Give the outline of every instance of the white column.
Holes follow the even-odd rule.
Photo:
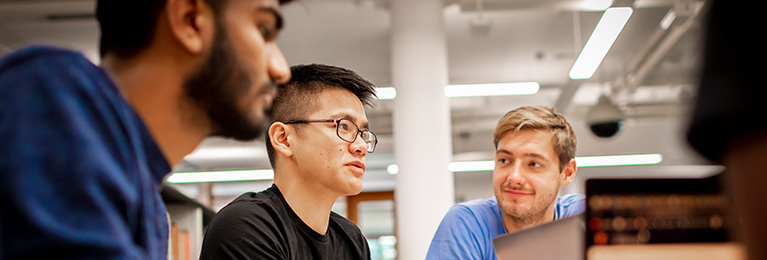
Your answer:
[[[393,112],[394,148],[395,158],[399,168],[396,180],[395,196],[397,220],[396,233],[398,240],[398,260],[424,259],[432,238],[442,218],[454,201],[453,174],[446,168],[452,157],[452,145],[449,100],[444,94],[444,88],[448,82],[447,50],[443,18],[443,4],[441,0],[393,0],[391,4],[392,18],[391,54],[392,82],[397,91]]]
[[[205,182],[207,183],[199,183],[198,186],[199,192],[197,196],[196,200],[207,207],[212,208],[213,204],[212,197],[212,187],[213,183]]]

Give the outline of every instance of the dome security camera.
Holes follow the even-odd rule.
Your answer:
[[[595,106],[590,109],[586,116],[586,121],[592,133],[596,136],[602,138],[608,138],[613,136],[620,131],[625,116],[618,107],[611,102],[608,97],[602,95]]]

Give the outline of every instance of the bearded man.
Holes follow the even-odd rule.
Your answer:
[[[568,185],[576,175],[576,163],[574,159],[577,143],[575,134],[564,116],[555,112],[552,108],[541,106],[528,106],[515,109],[509,112],[500,119],[493,136],[496,149],[493,182],[494,198],[474,200],[458,204],[452,207],[443,219],[431,243],[426,259],[482,259],[493,260],[497,259],[493,245],[493,239],[498,236],[579,214],[585,211],[585,197],[581,195],[570,195],[558,196],[560,188]]]

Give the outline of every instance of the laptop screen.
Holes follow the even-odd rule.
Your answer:
[[[728,231],[731,221],[726,214],[727,210],[727,200],[720,186],[719,175],[701,179],[590,179],[586,181],[587,208],[585,213],[586,229],[585,241],[587,259],[610,259],[616,257],[615,253],[635,254],[637,252],[653,252],[654,248],[666,252],[687,252],[699,254],[705,251],[696,250],[696,245],[716,247],[724,245],[722,250],[730,251],[738,247],[725,243],[730,241]],[[703,255],[713,255],[717,252],[710,252]]]

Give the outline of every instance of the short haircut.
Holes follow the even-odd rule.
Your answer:
[[[278,92],[271,107],[266,114],[271,118],[271,122],[284,122],[292,120],[304,120],[313,111],[317,110],[319,105],[316,101],[316,95],[327,89],[346,89],[356,95],[363,105],[371,107],[376,97],[374,84],[366,80],[353,71],[343,68],[320,64],[311,64],[307,65],[297,65],[291,67],[291,78],[289,82],[278,86]],[[270,163],[274,169],[276,160],[274,147],[271,145],[270,138],[267,131],[266,138],[266,146]]]
[[[493,141],[496,149],[501,138],[506,132],[511,131],[517,132],[521,130],[550,130],[552,135],[552,141],[554,150],[558,157],[560,171],[563,170],[565,165],[574,158],[577,146],[577,140],[575,134],[567,120],[564,116],[554,111],[553,108],[545,106],[524,106],[510,111],[503,116],[499,121],[493,135]]]
[[[154,36],[158,20],[162,11],[166,5],[166,0],[98,0],[96,8],[96,17],[100,25],[101,36],[100,37],[100,46],[99,53],[102,58],[108,53],[112,53],[120,57],[127,57],[134,56],[149,45]],[[220,22],[221,13],[228,0],[204,0],[213,10],[216,16],[216,23]],[[292,0],[279,0],[280,4],[285,4]]]

